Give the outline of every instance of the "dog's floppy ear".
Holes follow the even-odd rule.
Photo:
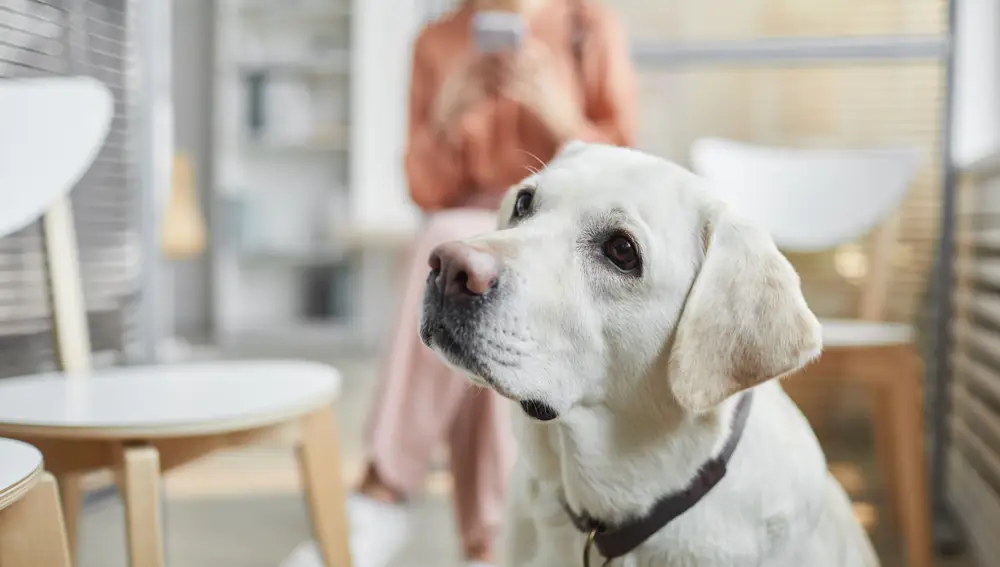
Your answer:
[[[675,333],[669,362],[672,391],[681,405],[692,411],[702,411],[717,405],[731,395],[770,379],[780,377],[799,369],[819,354],[822,345],[820,324],[805,302],[797,274],[766,232],[738,217],[724,204],[714,202],[709,208],[703,228],[706,250],[704,261],[690,292]]]

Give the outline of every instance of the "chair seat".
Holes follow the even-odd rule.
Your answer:
[[[331,367],[317,363],[293,361],[220,362],[124,367],[95,372],[85,377],[54,373],[0,379],[0,432],[48,437],[125,439],[218,434],[277,424],[310,412],[334,401],[339,393],[341,375]]]
[[[34,446],[18,441],[0,438],[0,511],[18,500],[31,488],[33,481],[41,472],[43,459],[41,454]]]
[[[832,319],[821,319],[823,343],[824,349],[847,347],[885,346],[906,344],[913,341],[914,333],[912,326],[903,323],[874,322],[858,320]]]

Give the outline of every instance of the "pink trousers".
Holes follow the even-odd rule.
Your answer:
[[[457,519],[465,550],[491,544],[501,520],[512,443],[502,400],[493,392],[474,387],[461,374],[449,369],[418,338],[418,325],[425,283],[429,270],[427,259],[432,249],[439,244],[488,232],[495,227],[495,213],[482,209],[455,209],[432,215],[426,222],[415,243],[404,291],[402,304],[368,426],[369,461],[384,482],[405,494],[419,493],[434,450],[442,443],[447,444],[454,489],[453,494]]]

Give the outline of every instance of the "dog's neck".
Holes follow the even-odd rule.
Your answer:
[[[561,490],[570,506],[605,522],[614,523],[645,513],[651,505],[665,495],[682,490],[689,484],[704,463],[718,454],[728,438],[736,401],[735,397],[707,412],[698,415],[686,414],[676,407],[664,408],[647,401],[632,405],[627,412],[604,405],[574,408],[555,422],[540,423],[525,416],[521,422],[521,450],[531,453],[531,462],[540,481]]]

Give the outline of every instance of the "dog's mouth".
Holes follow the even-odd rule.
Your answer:
[[[537,400],[523,400],[519,402],[522,409],[528,416],[539,421],[550,421],[558,417],[558,412],[549,405],[544,402]]]
[[[490,377],[486,364],[465,344],[456,338],[454,333],[441,323],[425,324],[421,325],[420,334],[421,338],[425,345],[436,350],[452,364],[461,368],[474,375],[489,386],[495,388],[494,382]]]
[[[469,374],[468,379],[477,386],[492,389],[500,395],[519,404],[526,415],[539,421],[550,421],[558,417],[558,412],[550,405],[542,401],[534,399],[523,399],[513,394],[505,388],[493,377],[486,365],[467,345],[457,339],[449,329],[440,324],[422,324],[420,331],[421,340],[429,347],[434,348],[452,364],[466,370]]]
[[[558,417],[558,412],[549,404],[540,400],[521,397],[513,394],[493,374],[490,367],[502,366],[505,372],[517,372],[516,365],[506,362],[497,362],[489,354],[482,351],[484,342],[475,338],[479,336],[477,323],[485,316],[484,311],[488,304],[475,300],[463,303],[452,303],[447,301],[435,286],[428,285],[425,292],[423,316],[420,323],[419,334],[423,343],[436,351],[450,364],[466,371],[470,382],[478,386],[491,389],[506,398],[519,404],[526,415],[540,421],[549,421]]]

